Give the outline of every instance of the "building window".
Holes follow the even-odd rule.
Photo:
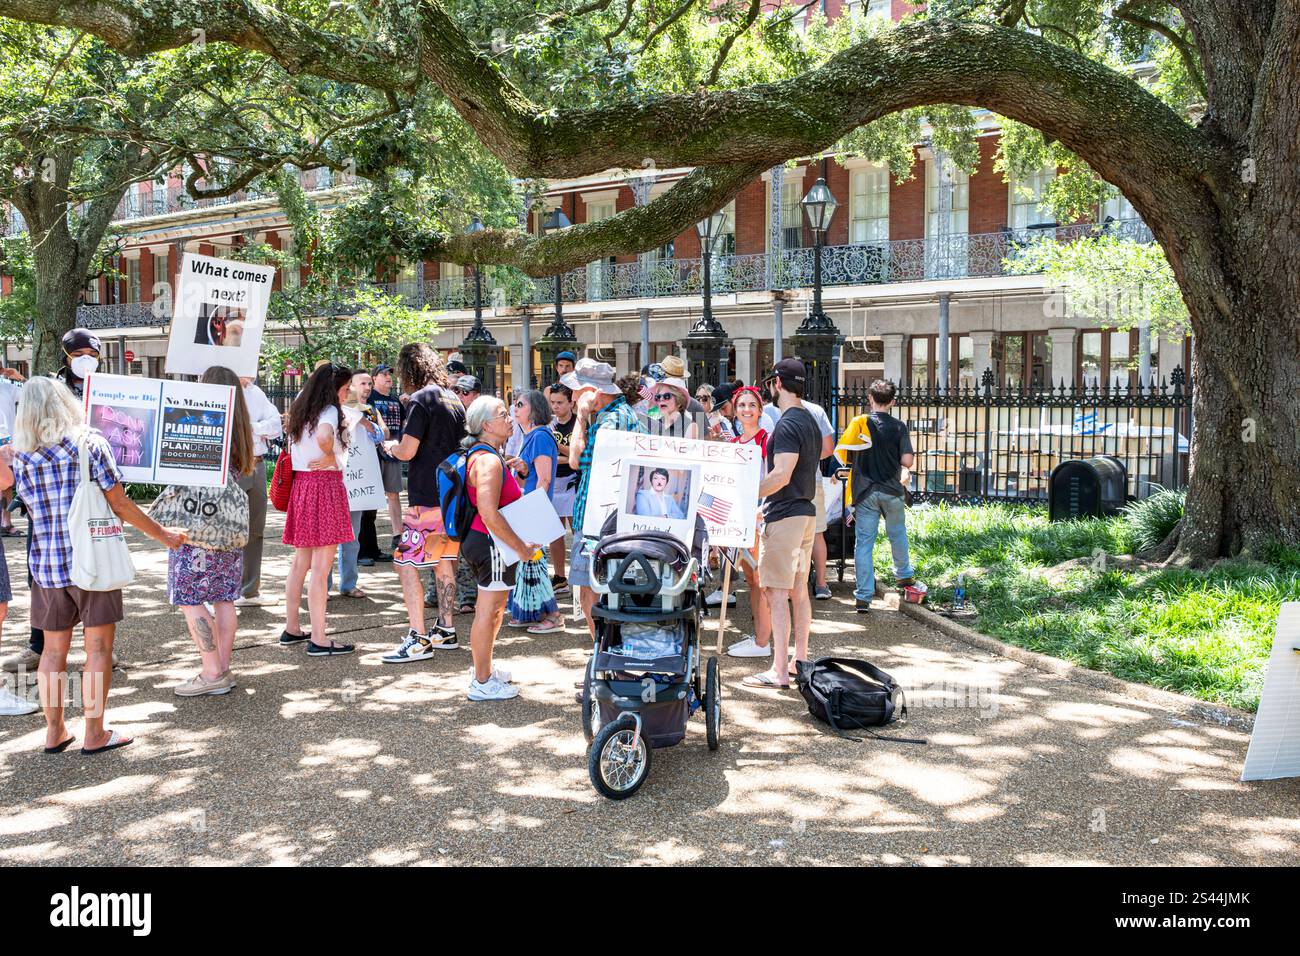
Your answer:
[[[287,255],[292,260],[281,269],[281,288],[287,290],[297,289],[300,285],[301,273],[296,254],[295,241],[293,233],[282,233],[281,250]]]
[[[715,242],[714,247],[714,258],[722,256],[730,256],[735,254],[736,218],[736,209],[734,198],[725,206],[726,220],[724,230]]]
[[[1014,388],[1021,387],[1044,387],[1050,385],[1052,347],[1050,338],[1046,332],[1007,334],[1000,336],[994,346],[994,364],[997,383]]]
[[[889,173],[887,167],[854,168],[851,173],[850,243],[886,241],[889,237]]]
[[[607,297],[605,292],[612,277],[612,268],[615,261],[614,256],[592,262],[587,265],[587,301],[599,301]],[[587,223],[594,223],[614,216],[616,211],[616,203],[614,199],[587,203]]]
[[[169,261],[167,254],[159,254],[155,253],[153,256],[153,279],[155,286],[160,283],[165,283],[170,284]],[[156,292],[154,298],[160,297]]]
[[[1011,173],[1008,180],[1008,195],[1009,201],[1008,224],[1011,229],[1019,231],[1040,224],[1055,222],[1054,212],[1043,202],[1043,194],[1048,185],[1054,180],[1056,173],[1054,168],[1046,167],[1021,177]]]
[[[938,335],[912,336],[909,347],[909,365],[910,375],[907,386],[934,387],[938,381]],[[948,380],[948,388],[971,387],[975,385],[973,342],[968,335],[951,334],[949,338],[948,363]]]
[[[406,299],[417,299],[420,291],[421,269],[421,263],[403,263],[397,277],[396,288],[396,293]],[[462,275],[463,275],[463,268],[457,267]]]
[[[1105,222],[1107,218],[1119,221],[1140,220],[1140,217],[1130,202],[1121,193],[1117,193],[1100,204],[1098,222]]]
[[[909,373],[907,387],[927,387],[933,385],[933,368],[930,361],[931,349],[931,338],[927,336],[913,336],[909,344]]]
[[[877,19],[892,20],[892,0],[846,0],[844,7],[846,13],[859,15],[869,19]]]
[[[141,262],[139,258],[127,259],[125,299],[126,303],[139,303],[141,299]]]
[[[84,301],[87,304],[100,304],[100,278],[95,278],[90,280],[85,290]]]
[[[926,194],[926,236],[925,265],[927,278],[961,277],[968,273],[968,252],[967,243],[969,199],[969,176],[963,171],[957,170],[951,162],[945,162],[941,171],[931,159],[926,162],[927,187]]]

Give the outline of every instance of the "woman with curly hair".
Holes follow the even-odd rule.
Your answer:
[[[328,598],[328,578],[337,545],[354,540],[343,476],[349,435],[340,411],[351,387],[352,369],[335,363],[326,363],[317,368],[289,409],[286,434],[290,447],[294,475],[282,541],[295,549],[286,584],[286,624],[279,641],[283,645],[308,642],[307,655],[321,657],[352,653],[356,648],[351,644],[341,644],[326,638],[326,606]],[[308,570],[311,574],[308,603],[311,631],[303,634],[299,629],[300,603]]]

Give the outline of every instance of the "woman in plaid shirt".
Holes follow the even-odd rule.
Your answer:
[[[53,378],[39,377],[28,383],[15,425],[13,470],[19,494],[28,508],[33,530],[29,564],[32,577],[31,624],[44,630],[45,642],[38,673],[40,694],[47,722],[46,753],[62,752],[74,739],[64,723],[63,698],[66,688],[66,661],[75,625],[82,624],[86,656],[83,683],[85,718],[83,754],[97,753],[130,744],[132,739],[103,726],[111,679],[115,624],[123,619],[122,591],[89,592],[74,586],[71,579],[72,549],[67,517],[80,481],[79,442],[85,435],[90,474],[116,515],[171,550],[185,543],[185,530],[162,528],[127,497],[110,446],[100,433],[87,429],[82,408],[67,388]]]

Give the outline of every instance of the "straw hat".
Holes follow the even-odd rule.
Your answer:
[[[684,362],[680,357],[673,355],[669,355],[660,361],[660,364],[668,378],[684,380],[690,378],[689,373]]]

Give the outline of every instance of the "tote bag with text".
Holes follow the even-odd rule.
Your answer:
[[[72,550],[71,580],[74,585],[82,590],[100,592],[118,590],[134,582],[134,569],[124,534],[122,522],[113,511],[100,487],[91,479],[87,436],[83,436],[78,443],[80,481],[68,514],[68,527]]]

